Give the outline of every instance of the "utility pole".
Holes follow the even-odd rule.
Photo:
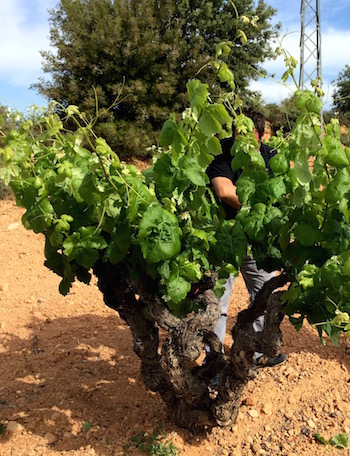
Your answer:
[[[301,26],[300,49],[300,70],[299,85],[300,89],[310,89],[310,82],[318,77],[322,77],[321,70],[321,33],[320,10],[320,0],[301,0]]]

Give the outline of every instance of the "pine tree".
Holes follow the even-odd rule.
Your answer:
[[[349,99],[350,91],[350,66],[346,65],[344,69],[340,72],[336,81],[333,81],[336,87],[333,96],[333,100],[334,106],[343,114],[347,114],[350,110],[350,97]]]
[[[142,153],[148,145],[155,143],[162,125],[172,111],[182,111],[186,97],[186,83],[212,58],[217,42],[234,39],[238,27],[249,32],[247,46],[236,45],[229,62],[234,69],[236,84],[244,94],[247,90],[249,79],[257,76],[256,70],[261,71],[260,64],[273,54],[268,41],[276,35],[278,27],[271,25],[270,20],[275,11],[262,0],[257,5],[251,0],[237,0],[236,5],[239,15],[244,15],[249,19],[249,23],[238,22],[236,11],[229,1],[217,0],[210,1],[198,0],[60,0],[57,7],[50,11],[50,34],[51,44],[55,51],[42,52],[44,72],[50,75],[49,79],[42,78],[34,87],[47,98],[56,100],[64,106],[74,104],[90,116],[96,115],[98,101],[99,117],[97,131],[122,155]],[[119,94],[123,101],[109,109]],[[204,69],[203,77],[208,77]]]

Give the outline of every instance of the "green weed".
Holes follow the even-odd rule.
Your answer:
[[[180,454],[180,450],[172,443],[172,439],[166,439],[166,435],[164,431],[162,426],[158,426],[158,428],[150,435],[146,432],[140,432],[134,436],[130,437],[128,441],[124,446],[124,450],[133,447],[138,448],[145,453],[150,456],[176,456]]]
[[[91,424],[87,421],[83,423],[82,428],[83,431],[87,431],[91,429],[92,425],[91,427]]]
[[[324,438],[319,434],[318,433],[314,435],[315,440],[320,443],[326,445],[330,444],[334,447],[343,449],[347,447],[348,446],[349,440],[346,434],[338,434],[330,439],[329,441]]]

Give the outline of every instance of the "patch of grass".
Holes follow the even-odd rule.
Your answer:
[[[172,443],[172,439],[166,439],[166,435],[163,429],[163,425],[159,425],[155,431],[150,435],[146,432],[140,432],[134,436],[130,437],[128,441],[124,446],[124,449],[127,449],[131,447],[137,448],[145,453],[150,456],[176,456],[180,454],[180,450]]]

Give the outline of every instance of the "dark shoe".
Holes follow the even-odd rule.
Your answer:
[[[287,360],[288,356],[289,355],[285,354],[282,353],[276,357],[269,357],[265,355],[262,355],[256,359],[255,363],[257,367],[273,367],[279,365],[283,363]]]

